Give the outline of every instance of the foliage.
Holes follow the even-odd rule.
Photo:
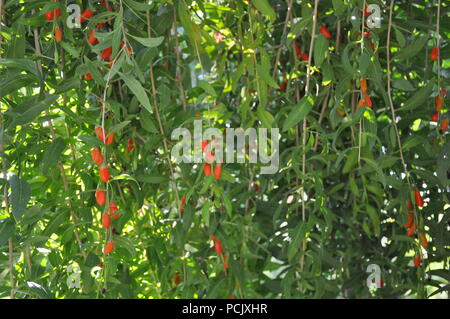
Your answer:
[[[438,1],[394,1],[390,23],[390,2],[368,1],[381,7],[381,28],[363,28],[362,9],[366,1],[328,0],[315,1],[247,0],[214,1],[166,0],[148,2],[132,0],[66,2],[2,0],[0,64],[1,153],[3,166],[0,220],[0,296],[22,298],[323,298],[369,298],[445,296],[449,292],[450,217],[449,192],[450,146],[449,134],[439,127],[449,116],[444,102],[437,122],[431,121],[437,95],[449,85],[449,34],[448,3],[440,3],[440,23],[436,22]],[[174,143],[169,136],[176,127],[192,128],[195,119],[202,119],[204,127],[280,128],[280,166],[277,174],[260,175],[261,163],[225,163],[220,179],[205,178],[201,164],[176,163],[169,158]],[[102,227],[103,207],[96,204],[95,191],[105,189],[108,203],[116,201],[120,215],[107,230]],[[90,7],[94,13],[80,28],[68,28],[68,4],[77,3],[83,12]],[[99,168],[91,159],[91,149],[100,148],[112,177],[106,184],[99,180]],[[384,287],[370,291],[366,285],[368,264],[379,264]],[[79,265],[81,288],[72,288],[67,283],[69,265]],[[96,137],[95,127],[105,127],[105,134],[115,134],[114,142],[107,146]],[[373,106],[358,106],[362,97],[360,78],[367,78],[367,93]],[[407,236],[408,200],[411,204],[416,233]],[[422,207],[415,205],[413,189],[419,189],[426,204]],[[59,7],[62,15],[48,22],[43,14]],[[418,232],[425,233],[429,243],[428,249],[422,247]],[[437,61],[429,59],[433,46],[441,49]],[[116,244],[109,255],[102,250],[110,239]],[[62,42],[54,38],[55,27],[62,29]],[[100,58],[110,46],[112,60]],[[415,268],[412,258],[421,255],[421,265]],[[221,241],[223,257],[213,249]],[[92,30],[99,43],[87,40]],[[322,26],[332,35],[326,39]],[[317,1],[317,22],[313,17]]]

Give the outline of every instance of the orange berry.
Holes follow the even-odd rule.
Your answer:
[[[430,59],[434,61],[438,59],[439,55],[439,48],[435,47],[433,47],[430,55]]]
[[[420,231],[419,235],[422,245],[424,248],[428,248],[428,243],[425,233],[421,232]]]
[[[94,45],[98,43],[98,39],[95,36],[95,30],[92,30],[90,33],[89,37],[88,38],[88,42],[92,45]]]
[[[215,241],[215,251],[220,255],[222,255],[223,254],[222,245],[220,240],[216,238]]]
[[[319,32],[324,35],[327,39],[330,39],[331,38],[331,34],[328,31],[326,27],[322,26],[319,28]]]
[[[96,200],[98,204],[98,205],[103,206],[106,202],[106,196],[104,191],[102,190],[97,190],[95,194]]]
[[[367,82],[365,78],[361,78],[360,81],[360,87],[362,92],[365,93],[366,93],[367,89]]]
[[[444,103],[444,98],[442,96],[438,95],[435,98],[436,112],[440,112]]]
[[[62,32],[61,28],[57,27],[56,26],[54,33],[55,37],[55,41],[58,43],[62,41]]]
[[[414,223],[413,223],[407,232],[407,235],[410,237],[414,235],[415,225]]]
[[[106,135],[104,129],[101,127],[96,127],[95,130],[97,136],[100,141],[104,142],[106,137]]]
[[[52,10],[45,13],[45,18],[49,21],[53,20],[54,18],[54,14],[55,14],[54,10]]]
[[[404,225],[404,228],[408,229],[409,228],[412,226],[413,222],[413,215],[414,214],[410,213],[408,215],[408,223]]]
[[[418,207],[423,207],[424,204],[423,199],[421,195],[419,190],[418,189],[414,189],[414,192],[415,202]]]
[[[210,174],[211,176],[211,165],[209,163],[205,163],[203,168],[205,176],[208,177]]]
[[[219,180],[221,174],[222,166],[221,164],[217,164],[214,169],[214,172],[215,180]]]
[[[179,274],[180,273],[176,272],[173,277],[174,284],[177,286],[180,284],[180,279]]]
[[[439,114],[440,113],[436,112],[432,114],[431,119],[432,122],[438,122],[439,120]]]
[[[106,254],[110,254],[112,251],[114,247],[114,243],[111,239],[111,241],[107,242],[104,248],[104,253]]]
[[[414,258],[414,263],[415,267],[419,267],[421,263],[421,259],[419,255],[416,255]]]
[[[90,9],[85,10],[81,15],[80,18],[80,22],[82,23],[86,21],[88,19],[93,15],[93,11]]]
[[[108,182],[110,178],[110,176],[109,169],[106,167],[102,167],[104,168],[100,168],[99,173],[100,177],[103,182]]]
[[[92,150],[92,160],[99,166],[103,164],[104,159],[101,153],[100,149],[95,148],[93,149]]]
[[[109,48],[105,48],[102,52],[101,57],[103,60],[108,60],[110,57],[112,53],[112,47],[107,47]]]
[[[118,209],[117,204],[113,201],[111,201],[109,205],[109,211],[111,215],[118,211]]]
[[[105,143],[106,145],[110,145],[114,142],[115,136],[115,134],[111,134],[107,136],[106,139]]]
[[[105,228],[109,228],[111,224],[111,221],[110,216],[107,212],[103,213],[102,218],[102,226]]]
[[[186,198],[184,195],[181,200],[180,209],[181,213],[182,212],[184,211],[185,201],[186,203]]]
[[[365,103],[368,107],[372,107],[372,103],[369,95],[365,93],[364,94]]]
[[[442,121],[441,126],[441,132],[444,133],[446,132],[449,125],[449,121],[450,120],[446,119]]]

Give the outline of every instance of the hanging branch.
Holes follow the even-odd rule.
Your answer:
[[[69,197],[68,201],[68,205],[72,221],[74,225],[74,233],[82,256],[86,259],[86,253],[83,251],[81,238],[77,227],[78,223],[78,219],[73,207],[71,199]],[[42,57],[42,54],[39,41],[39,32],[37,28],[34,28],[33,30],[35,50],[35,55],[39,58],[36,62],[39,73],[43,81],[43,73],[42,66],[40,62],[40,58]],[[65,172],[64,167],[61,161],[58,161],[58,166],[60,170],[63,181],[64,190],[67,191],[69,188],[69,184]],[[51,119],[49,119],[48,122],[49,129],[51,134],[52,140],[56,140],[56,135],[53,127],[53,123]],[[48,108],[45,113],[48,118],[50,115]]]
[[[305,189],[306,163],[306,150],[305,152],[306,145],[306,141],[308,130],[306,116],[303,120],[303,126],[302,147],[303,151],[302,158],[302,168],[301,193],[302,215],[302,221],[305,222],[306,218],[305,195]],[[305,96],[309,95],[309,91],[311,72],[311,62],[313,53],[315,37],[316,30],[317,16],[317,12],[318,8],[319,0],[315,0],[314,6],[313,17],[313,21],[312,32],[309,50],[308,54],[307,73],[305,88]],[[304,254],[302,254],[300,261],[300,268],[303,272],[304,264]],[[306,239],[303,239],[302,246],[302,252],[306,251],[307,244]]]

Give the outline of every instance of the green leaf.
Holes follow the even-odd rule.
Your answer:
[[[133,38],[144,46],[152,48],[152,47],[156,47],[163,43],[164,39],[164,36],[162,36],[154,38],[147,38],[139,37],[131,35],[132,39]]]
[[[392,84],[394,88],[395,88],[406,91],[414,91],[416,90],[408,80],[402,78],[398,78],[394,80]]]
[[[60,156],[64,149],[65,149],[66,145],[65,141],[60,137],[59,137],[53,141],[51,145],[47,148],[44,154],[42,164],[42,170],[43,174],[47,174],[49,169],[54,167],[56,166]]]
[[[271,113],[264,109],[263,107],[259,106],[257,109],[257,114],[258,118],[261,122],[263,127],[267,128],[271,128],[273,127],[272,124],[274,122],[274,118]]]
[[[269,72],[270,72],[268,65],[262,64],[264,65],[258,64],[256,66],[258,76],[268,85],[276,89],[279,89],[279,86],[271,76]]]
[[[408,99],[400,109],[402,111],[407,111],[415,109],[423,104],[430,96],[434,86],[435,80],[433,79],[428,82],[428,84],[419,89],[413,96]]]
[[[48,95],[42,101],[35,102],[35,98],[28,100],[21,105],[17,107],[14,111],[18,110],[18,115],[17,113],[13,115],[13,120],[10,126],[19,125],[23,125],[28,123],[34,120],[40,113],[48,108],[52,104],[56,101],[57,97],[56,95]],[[30,106],[32,102],[36,103],[34,106]]]
[[[122,131],[124,127],[126,127],[131,121],[129,120],[127,120],[122,122],[118,124],[117,124],[110,129],[109,134],[116,133]]]
[[[119,73],[121,77],[132,92],[137,98],[142,105],[151,113],[152,113],[152,108],[148,97],[143,87],[139,81],[133,78],[128,75],[121,73]]]
[[[329,43],[328,39],[324,36],[320,34],[318,36],[314,46],[314,60],[316,67],[320,67],[323,62],[328,54],[328,49]]]
[[[393,56],[393,59],[401,60],[412,57],[417,55],[422,48],[424,47],[428,40],[428,35],[423,35],[418,38],[418,39],[408,46],[400,50],[397,54]]]
[[[212,85],[209,83],[203,80],[199,80],[198,83],[199,86],[206,92],[212,96],[215,97],[217,96],[217,94]]]
[[[79,51],[70,45],[69,43],[63,41],[59,43],[64,49],[66,51],[70,54],[73,58],[78,59],[80,55]]]
[[[314,104],[314,99],[310,96],[304,96],[300,102],[296,105],[295,105],[285,121],[283,127],[283,131],[287,131],[288,130],[296,125],[308,115],[312,108]]]
[[[149,4],[139,2],[132,0],[124,0],[125,3],[134,10],[139,11],[146,11],[152,9],[154,5],[154,2],[153,2]]]
[[[270,5],[268,1],[269,0],[252,0],[251,2],[258,10],[272,21],[272,22],[275,21],[276,17],[275,11],[273,9]]]
[[[31,189],[29,185],[25,180],[20,178],[16,175],[13,175],[9,181],[11,189],[11,200],[12,210],[15,220],[19,220],[24,213],[31,195]]]

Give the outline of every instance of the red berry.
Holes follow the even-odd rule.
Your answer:
[[[110,145],[114,142],[115,136],[115,134],[111,134],[107,136],[105,142],[106,145]]]
[[[180,279],[179,274],[177,271],[174,275],[173,280],[175,285],[178,286],[180,283]]]
[[[109,169],[106,167],[102,167],[104,168],[100,168],[99,173],[100,177],[103,182],[108,182],[110,178],[110,176]]]
[[[49,21],[53,20],[54,18],[55,12],[56,11],[52,10],[45,13],[45,18]]]
[[[215,248],[216,254],[217,252],[220,256],[221,255],[223,254],[222,245],[220,240],[216,238],[215,241]]]
[[[104,159],[102,155],[100,150],[96,148],[93,148],[91,154],[92,152],[92,160],[99,166],[103,164]]]
[[[103,60],[108,60],[110,57],[112,53],[112,47],[107,47],[109,48],[105,48],[102,52],[101,57]]]
[[[404,229],[405,227],[406,229],[411,227],[413,223],[413,215],[414,214],[410,213],[408,215],[408,223],[404,225]]]
[[[432,122],[438,122],[439,118],[439,114],[440,113],[436,112],[432,114],[431,119]]]
[[[219,180],[221,174],[222,166],[221,164],[217,164],[214,169],[214,172],[215,180]]]
[[[421,233],[420,231],[419,236],[421,240],[422,245],[424,248],[428,248],[428,242],[426,237],[424,233],[422,231]]]
[[[415,224],[413,223],[407,232],[407,235],[410,237],[414,235],[415,228]]]
[[[106,202],[106,196],[104,191],[102,190],[97,190],[95,194],[96,200],[99,206],[103,206]]]
[[[112,251],[114,247],[114,243],[112,240],[107,243],[106,244],[104,248],[104,253],[106,254],[110,254]]]
[[[102,226],[105,228],[109,228],[111,224],[111,221],[110,216],[107,212],[103,213],[102,218]]]
[[[89,37],[88,38],[88,42],[92,45],[96,45],[94,44],[98,43],[98,39],[95,36],[95,30],[92,30],[90,33]]]
[[[211,165],[209,163],[205,163],[203,168],[205,176],[208,177],[210,174],[211,176]]]
[[[90,73],[86,73],[85,75],[85,79],[89,81],[92,79],[92,75]]]
[[[423,207],[424,203],[421,195],[419,190],[418,189],[414,189],[414,192],[415,202],[418,207]]]
[[[86,21],[88,19],[93,15],[93,11],[90,9],[85,10],[81,15],[80,18],[80,22],[82,23]]]
[[[112,215],[118,211],[118,209],[117,204],[113,201],[111,201],[109,205],[109,211],[110,215]]]
[[[439,48],[435,47],[433,47],[430,55],[430,59],[434,61],[438,59],[439,55]]]
[[[184,211],[185,201],[186,203],[186,198],[184,195],[181,200],[180,209],[181,213],[182,212]]]
[[[285,91],[288,83],[285,79],[285,81],[283,81],[279,88],[281,92],[282,91]]]
[[[450,120],[446,119],[442,121],[441,126],[441,133],[445,133],[446,132],[449,125],[449,121]]]
[[[414,263],[415,267],[419,267],[421,263],[421,259],[419,255],[416,255],[414,258]]]
[[[331,38],[331,34],[328,31],[326,27],[322,26],[319,28],[319,32],[323,34],[327,39],[330,39]]]
[[[99,140],[103,142],[105,141],[106,135],[104,129],[101,127],[96,127],[95,130],[95,132]]]
[[[61,14],[61,11],[58,7],[55,11],[55,14],[56,18],[59,18]]]

